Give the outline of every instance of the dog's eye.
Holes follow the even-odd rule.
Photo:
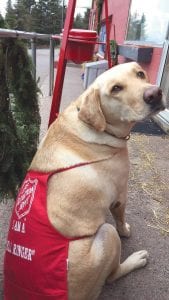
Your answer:
[[[122,90],[123,88],[123,87],[119,85],[115,85],[114,87],[113,85],[111,92],[118,92]]]
[[[137,73],[137,77],[142,78],[140,79],[145,79],[145,75],[144,72],[140,71],[138,72]]]

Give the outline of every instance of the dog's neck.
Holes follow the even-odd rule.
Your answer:
[[[122,148],[126,147],[127,143],[128,136],[129,131],[125,134],[123,130],[124,135],[122,135],[116,130],[112,130],[115,129],[113,125],[107,126],[107,127],[105,131],[98,131],[90,125],[79,119],[78,114],[79,110],[80,110],[79,106],[75,103],[74,102],[74,106],[69,106],[64,112],[64,119],[67,118],[67,124],[69,124],[69,133],[71,130],[72,134],[73,134],[77,136],[84,141],[90,143],[104,145],[109,146],[115,148]],[[62,116],[62,114],[60,114],[60,119]],[[64,120],[63,121],[62,119],[62,124],[64,121]]]
[[[118,120],[113,123],[115,124],[111,124],[108,122],[106,122],[106,127],[104,131],[107,134],[111,136],[116,139],[126,141],[130,139],[130,133],[132,126],[133,128],[134,122],[130,123],[126,122],[119,122],[119,120]],[[78,113],[80,111],[80,107],[78,105],[76,107]],[[88,125],[89,127],[89,124]]]
[[[126,125],[122,124],[121,125],[120,127],[119,123],[117,128],[116,126],[109,123],[106,123],[106,127],[105,132],[118,139],[123,140],[127,140],[125,141],[129,140],[130,136],[130,132],[132,127],[133,127],[133,124],[124,124]]]

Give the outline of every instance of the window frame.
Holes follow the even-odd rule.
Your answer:
[[[158,48],[163,48],[164,43],[167,38],[169,38],[169,21],[168,24],[168,29],[167,27],[166,32],[164,40],[162,43],[157,43],[148,41],[132,40],[127,40],[127,37],[129,25],[130,13],[132,4],[132,0],[130,0],[130,4],[128,10],[128,14],[127,23],[125,31],[125,35],[124,44],[133,45],[148,46],[152,46]]]
[[[105,21],[102,21],[101,24],[99,35],[99,42],[105,42],[106,44],[106,25]],[[100,44],[98,48],[98,51],[99,55],[103,56],[103,58],[106,54],[106,45]],[[102,27],[104,27],[104,33],[101,34],[104,34],[105,41],[100,39],[102,38],[100,37],[101,33]],[[102,48],[103,46],[104,50],[102,51],[101,47]]]

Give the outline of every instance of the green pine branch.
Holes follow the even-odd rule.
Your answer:
[[[36,83],[32,77],[32,65],[25,46],[20,40],[10,39],[1,39],[0,44],[0,76],[2,80],[0,82],[0,146],[1,144],[0,153],[0,190],[1,200],[3,196],[15,196],[20,185],[25,175],[27,169],[37,148],[39,133],[40,119],[38,103],[38,91]]]

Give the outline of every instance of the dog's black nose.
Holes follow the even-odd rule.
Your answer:
[[[144,91],[143,98],[146,103],[152,105],[150,106],[155,106],[161,104],[162,96],[162,90],[157,86],[153,86],[148,88]]]

